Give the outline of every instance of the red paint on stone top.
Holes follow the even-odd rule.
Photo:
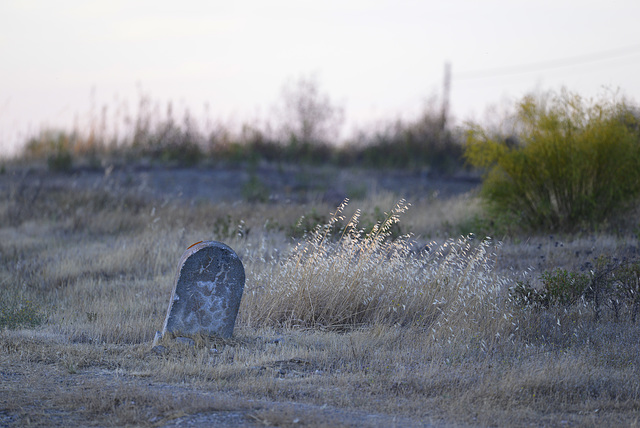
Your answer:
[[[195,243],[188,247],[187,250],[203,242],[205,241],[199,241]]]

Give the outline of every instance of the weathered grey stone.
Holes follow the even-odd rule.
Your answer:
[[[184,252],[179,263],[175,283],[161,336],[171,332],[174,336],[187,335],[199,335],[228,338],[232,335],[245,283],[245,273],[242,263],[236,253],[227,245],[214,241],[204,241],[193,245]]]

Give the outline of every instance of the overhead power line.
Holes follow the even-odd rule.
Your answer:
[[[637,55],[640,55],[640,45],[635,45],[624,48],[565,58],[512,66],[499,67],[490,69],[470,71],[468,72],[454,73],[453,77],[457,80],[466,80],[497,77],[543,71],[554,69],[581,65]]]

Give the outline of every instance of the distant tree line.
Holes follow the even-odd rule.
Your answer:
[[[205,132],[187,111],[181,120],[174,117],[172,105],[168,104],[165,115],[160,115],[158,106],[153,107],[148,96],[141,96],[136,117],[124,117],[119,134],[106,132],[105,107],[102,118],[93,120],[88,132],[48,129],[29,139],[24,146],[23,157],[31,159],[46,159],[51,169],[68,170],[78,163],[97,165],[114,158],[129,162],[144,159],[154,162],[182,165],[213,164],[220,162],[240,163],[261,161],[318,164],[330,163],[342,166],[357,166],[373,168],[395,168],[425,170],[440,173],[450,173],[463,167],[463,146],[459,134],[443,127],[440,112],[427,109],[416,119],[408,121],[398,120],[383,125],[374,131],[361,131],[349,141],[338,141],[343,122],[343,109],[323,94],[315,78],[301,78],[283,87],[281,100],[275,111],[276,124],[245,123],[236,133],[221,125]]]

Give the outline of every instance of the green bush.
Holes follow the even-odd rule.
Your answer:
[[[47,130],[40,133],[38,137],[31,138],[27,143],[25,149],[25,153],[29,158],[36,159],[42,159],[46,158],[49,170],[57,172],[67,172],[71,171],[73,163],[73,151],[77,139],[77,135],[55,130]]]
[[[599,319],[603,308],[608,308],[613,312],[616,321],[620,320],[622,312],[626,309],[632,322],[635,323],[640,309],[640,261],[622,259],[606,256],[601,256],[596,259],[591,271],[591,284],[585,297],[593,302],[595,319]]]
[[[631,322],[635,323],[640,312],[640,260],[622,260],[606,256],[601,256],[584,266],[589,268],[588,273],[570,272],[563,269],[557,269],[551,272],[543,272],[540,277],[543,285],[541,289],[533,287],[529,281],[519,281],[509,291],[510,299],[515,305],[520,307],[549,308],[553,306],[562,306],[566,308],[577,303],[582,302],[592,308],[595,321],[600,320],[603,308],[608,308],[614,316],[615,321],[619,321],[624,312],[628,313]]]
[[[517,306],[522,307],[532,306],[535,307],[549,307],[549,300],[546,292],[535,288],[527,281],[517,281],[515,286],[509,289],[510,300]]]
[[[44,314],[39,306],[30,300],[7,295],[4,292],[0,303],[0,329],[6,328],[13,329],[20,327],[35,327],[42,324],[45,319]]]
[[[496,135],[477,125],[469,125],[464,157],[473,166],[485,169],[482,194],[490,213],[510,216],[511,221],[518,222],[533,229],[556,230],[571,230],[581,227],[598,225],[625,207],[640,194],[640,141],[638,129],[639,122],[629,105],[615,100],[603,100],[596,103],[588,102],[577,95],[565,91],[539,100],[529,95],[519,103],[513,119],[513,136]]]
[[[329,223],[329,218],[326,216],[318,213],[314,208],[312,211],[300,217],[296,223],[296,224],[290,227],[288,233],[291,237],[298,238],[303,237],[317,229],[318,227]],[[332,233],[336,234],[338,230],[344,227],[340,220],[338,220],[332,223]]]
[[[514,287],[510,290],[511,299],[519,306],[532,306],[548,308],[551,306],[570,306],[574,304],[588,292],[591,281],[590,275],[567,271],[563,269],[557,269],[551,272],[546,271],[541,274],[541,279],[544,287],[540,290],[534,288],[529,282],[518,281]]]
[[[541,276],[547,301],[551,304],[556,304],[564,306],[568,306],[577,302],[584,294],[590,284],[590,275],[573,272],[569,272],[563,269],[557,269],[552,272],[544,272]]]
[[[635,323],[640,312],[640,261],[636,261],[636,262],[623,265],[617,275],[618,282],[617,293],[621,300],[627,304],[630,310],[631,323]]]
[[[57,150],[47,157],[47,165],[49,170],[57,172],[70,172],[72,168],[73,162],[73,157],[70,151],[66,149],[60,148],[62,149],[55,149]]]
[[[174,121],[169,110],[168,118],[153,125],[150,118],[138,119],[135,128],[132,139],[129,144],[129,155],[133,157],[145,157],[165,163],[172,163],[187,166],[194,166],[205,156],[201,146],[203,137],[192,125],[187,116],[182,127]]]
[[[263,203],[267,202],[269,198],[270,192],[269,188],[261,181],[255,173],[251,173],[248,181],[243,184],[242,189],[242,194],[245,200],[252,203],[256,203],[258,202]]]
[[[229,214],[225,215],[227,216],[217,217],[213,224],[213,235],[219,239],[247,237],[250,231],[250,228],[245,227],[244,221],[240,219],[240,222],[235,222]]]
[[[439,174],[449,174],[461,169],[463,162],[463,147],[456,135],[443,127],[440,113],[430,110],[425,110],[419,118],[411,121],[404,121],[398,120],[385,125],[380,129],[372,133],[363,133],[359,138],[358,143],[353,143],[343,148],[340,157],[344,165],[358,164],[373,168],[397,168],[417,170],[426,170]]]

